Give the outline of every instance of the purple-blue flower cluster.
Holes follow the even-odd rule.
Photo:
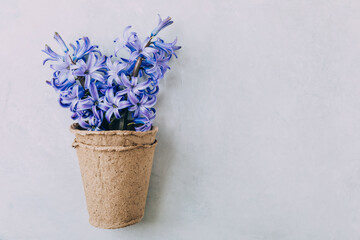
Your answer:
[[[154,106],[157,100],[158,86],[159,81],[169,68],[168,63],[173,55],[177,58],[175,52],[181,47],[176,45],[177,39],[169,43],[156,36],[161,30],[173,23],[170,17],[163,20],[159,17],[159,24],[144,41],[140,40],[137,33],[131,31],[131,26],[126,27],[122,38],[115,39],[116,48],[113,56],[106,56],[101,53],[96,45],[91,45],[89,38],[85,37],[78,39],[75,44],[70,44],[70,49],[57,32],[54,37],[62,50],[61,54],[56,53],[48,46],[42,51],[50,56],[43,61],[44,65],[48,60],[53,62],[50,66],[54,71],[52,79],[46,82],[59,93],[59,102],[62,107],[69,108],[72,113],[71,118],[77,121],[82,128],[93,131],[108,130],[124,130],[147,131],[151,129],[156,113]],[[128,58],[117,57],[119,50],[126,50],[129,54]]]

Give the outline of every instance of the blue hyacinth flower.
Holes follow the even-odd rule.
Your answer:
[[[167,19],[162,20],[160,15],[158,13],[159,18],[159,22],[157,27],[151,32],[151,37],[153,37],[157,35],[161,30],[168,26],[172,24],[173,22],[170,17],[165,18]]]

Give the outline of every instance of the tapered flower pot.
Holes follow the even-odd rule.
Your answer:
[[[89,216],[89,221],[94,227],[109,229],[125,227],[137,223],[143,218],[151,171],[153,158],[155,149],[157,143],[155,138],[158,128],[154,126],[151,131],[144,132],[126,131],[92,131],[80,130],[78,124],[73,124],[70,129],[75,135],[75,139],[73,146],[77,151]]]

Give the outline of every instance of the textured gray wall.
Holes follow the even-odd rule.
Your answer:
[[[0,70],[1,76],[0,99],[0,240],[157,239],[229,239],[258,240],[262,239],[323,240],[336,239],[347,240],[360,239],[360,2],[355,0],[273,1],[260,0],[206,1],[195,0],[173,1],[119,1],[115,0],[93,1],[37,1],[3,0],[0,5]],[[161,84],[156,123],[160,128],[145,216],[141,223],[120,230],[100,230],[89,225],[81,179],[75,151],[71,147],[73,136],[68,129],[71,121],[69,112],[59,107],[53,90],[44,83],[51,75],[50,69],[41,65],[44,55],[40,51],[46,43],[57,46],[51,35],[57,30],[68,43],[84,35],[89,37],[109,55],[114,47],[112,40],[121,34],[124,27],[131,24],[144,38],[157,23],[157,13],[172,16],[176,23],[161,33],[164,38],[170,40],[177,36],[183,48],[179,53],[179,59],[171,62],[172,69]]]

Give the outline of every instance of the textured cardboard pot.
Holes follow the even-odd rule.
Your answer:
[[[125,227],[137,223],[143,218],[154,153],[157,142],[155,138],[158,128],[154,127],[151,131],[145,132],[123,131],[102,131],[94,132],[78,129],[78,125],[73,124],[70,129],[75,135],[75,139],[73,146],[77,151],[89,215],[89,223],[96,227],[108,229]]]

